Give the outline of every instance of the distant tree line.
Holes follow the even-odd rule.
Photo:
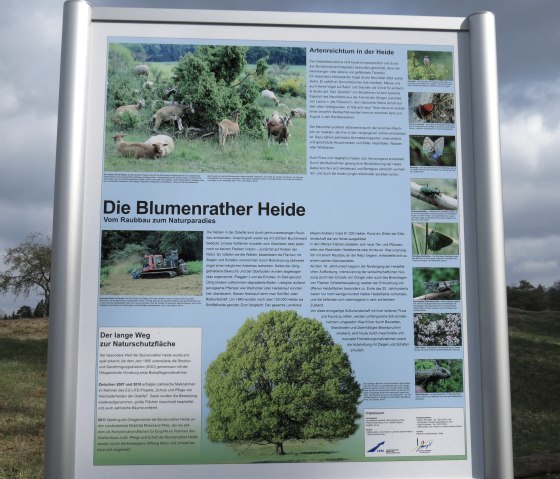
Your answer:
[[[132,54],[135,61],[140,62],[176,62],[187,53],[194,52],[196,47],[195,45],[168,44],[153,43],[155,44],[132,43],[127,44],[123,44]],[[256,64],[259,59],[263,58],[267,59],[268,64],[289,65],[306,65],[306,48],[278,47],[248,47],[246,59],[248,64]]]
[[[247,62],[250,64],[256,64],[257,60],[261,58],[266,58],[268,65],[306,65],[306,48],[280,47],[249,47],[247,54]]]
[[[44,300],[40,300],[34,309],[30,306],[26,305],[21,306],[17,311],[13,311],[11,314],[1,311],[0,312],[0,320],[13,320],[17,319],[40,318],[45,318],[47,315],[45,311],[45,305]]]
[[[526,280],[521,280],[518,286],[511,285],[507,287],[507,299],[509,307],[532,311],[543,311],[545,310],[560,311],[560,281],[554,282],[553,286],[547,288],[539,284],[536,287]]]

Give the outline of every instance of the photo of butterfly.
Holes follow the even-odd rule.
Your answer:
[[[455,136],[449,135],[439,135],[425,133],[421,135],[413,135],[409,136],[410,167],[423,166],[438,168],[443,167],[456,167],[456,140]]]
[[[430,158],[436,161],[440,159],[443,154],[445,141],[444,137],[440,137],[435,140],[435,142],[427,136],[424,138],[422,150],[424,154],[430,155]]]
[[[432,114],[434,110],[435,106],[434,103],[427,103],[425,104],[419,104],[418,107],[418,113],[421,119],[422,118],[429,118]]]
[[[434,230],[431,230],[429,234],[427,235],[426,240],[426,245],[428,250],[433,251],[438,251],[452,244],[453,244],[453,239],[450,237],[444,234]]]
[[[412,255],[459,255],[458,227],[458,223],[412,223]]]

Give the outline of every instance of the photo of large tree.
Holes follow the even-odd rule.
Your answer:
[[[284,442],[291,439],[301,440],[316,439],[338,440],[349,437],[357,431],[358,407],[361,390],[355,378],[347,355],[318,320],[300,317],[295,311],[271,311],[260,315],[255,319],[248,319],[228,342],[227,347],[210,365],[207,371],[205,387],[210,413],[207,419],[207,433],[211,441],[229,443],[268,444],[274,446],[277,454],[285,454]]]

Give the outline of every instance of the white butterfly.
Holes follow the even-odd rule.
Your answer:
[[[422,151],[426,154],[432,153],[431,158],[436,161],[442,156],[444,148],[444,137],[437,138],[435,142],[430,139],[427,135],[424,139]]]

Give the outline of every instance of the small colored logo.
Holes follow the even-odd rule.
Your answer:
[[[424,440],[420,441],[417,438],[417,443],[416,452],[421,452],[419,453],[426,452],[431,452],[431,447],[433,443],[433,441]]]
[[[373,453],[377,451],[378,452],[383,452],[383,450],[378,448],[381,448],[379,447],[385,444],[385,441],[382,441],[375,446],[366,452],[371,453]]]

